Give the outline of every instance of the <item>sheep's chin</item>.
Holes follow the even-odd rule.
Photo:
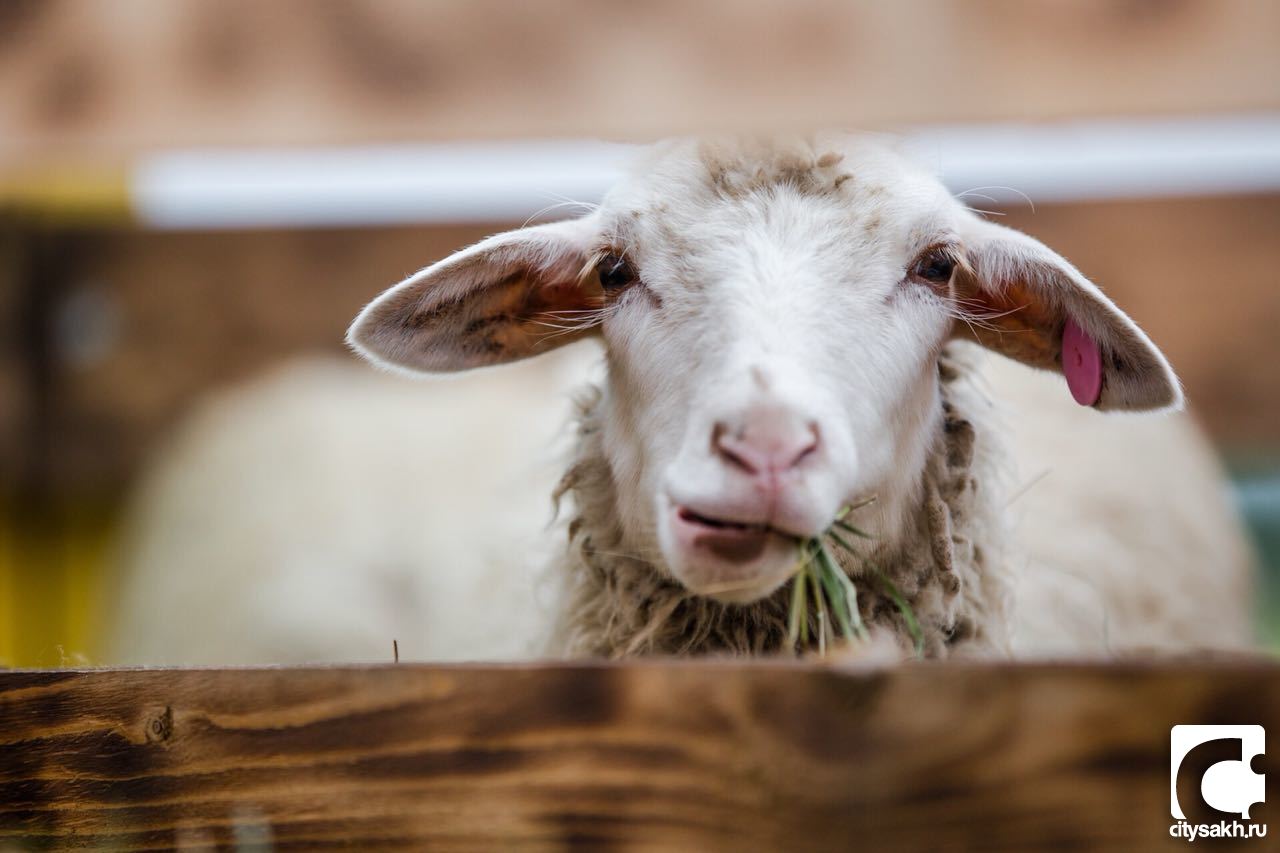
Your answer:
[[[742,605],[749,604],[769,596],[787,581],[794,571],[796,560],[796,547],[793,539],[773,532],[762,534],[763,540],[747,550],[757,552],[747,560],[719,557],[713,548],[690,546],[687,541],[682,542],[674,537],[663,549],[669,571],[690,593],[725,604]]]
[[[743,606],[751,604],[766,598],[779,588],[791,575],[789,566],[787,572],[780,581],[770,581],[766,583],[746,586],[729,590],[719,589],[712,592],[704,593],[691,589],[695,594],[715,601],[721,604]]]

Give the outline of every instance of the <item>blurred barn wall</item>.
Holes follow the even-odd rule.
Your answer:
[[[141,148],[168,146],[314,144],[433,139],[602,136],[635,139],[718,127],[818,127],[1254,110],[1278,105],[1280,6],[1254,0],[946,0],[742,2],[737,0],[614,2],[563,0],[529,4],[489,0],[278,0],[274,2],[177,0],[12,0],[1,11],[0,157],[13,158],[130,157]]]
[[[921,123],[1273,113],[1280,109],[1280,5],[1246,0],[985,2],[961,0],[843,3],[507,2],[254,2],[13,0],[0,11],[0,663],[48,665],[97,653],[96,635],[121,500],[164,434],[207,391],[251,377],[285,358],[308,352],[340,353],[344,327],[363,302],[405,274],[513,221],[228,230],[156,231],[137,221],[127,192],[132,168],[151,152],[194,147],[310,146],[531,137],[646,139],[670,133],[723,128],[899,127]],[[1256,469],[1280,457],[1280,282],[1271,260],[1280,226],[1280,193],[1263,190],[1015,206],[996,211],[1067,255],[1140,321],[1178,367],[1197,411],[1225,452]]]

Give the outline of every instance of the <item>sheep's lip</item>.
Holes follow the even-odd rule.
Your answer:
[[[777,531],[765,522],[743,522],[708,516],[686,507],[679,507],[676,511],[677,536],[690,551],[712,559],[714,565],[739,567],[736,571],[746,570],[762,557]]]
[[[804,534],[778,526],[771,522],[759,521],[744,521],[707,515],[684,505],[677,505],[675,509],[676,516],[680,522],[702,530],[707,533],[719,533],[728,536],[770,534],[797,541],[807,538],[813,534]]]
[[[677,513],[680,519],[687,523],[704,527],[708,529],[731,534],[735,532],[748,533],[762,533],[777,532],[766,522],[742,522],[728,519],[716,518],[702,514],[686,506],[677,507]]]

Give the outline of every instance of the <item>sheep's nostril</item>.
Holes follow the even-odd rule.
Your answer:
[[[811,422],[803,427],[796,423],[775,419],[759,423],[748,422],[744,428],[734,431],[722,422],[715,424],[712,437],[712,450],[728,464],[752,476],[757,476],[767,471],[775,473],[790,471],[819,449],[820,437],[817,425]]]
[[[752,458],[754,454],[751,448],[740,435],[732,435],[727,426],[722,422],[718,422],[713,429],[712,446],[713,451],[732,465],[751,475],[759,473],[759,460]]]
[[[820,442],[820,435],[818,427],[816,423],[810,423],[808,427],[809,439],[808,443],[798,451],[794,457],[787,466],[788,470],[796,467],[808,457],[813,454],[818,450]]]

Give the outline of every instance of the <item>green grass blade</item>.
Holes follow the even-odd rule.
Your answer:
[[[845,505],[835,514],[834,521],[840,521],[853,511],[873,503],[877,499],[874,495],[854,503]]]
[[[832,575],[843,591],[849,618],[855,636],[862,641],[868,639],[869,635],[860,614],[856,584],[828,554],[827,558],[831,568]]]
[[[841,614],[836,600],[831,597],[831,590],[824,565],[819,551],[815,551],[815,559],[808,567],[808,576],[816,595],[822,596],[825,601],[831,602],[831,610],[839,623]]]
[[[848,523],[841,520],[836,520],[832,525],[838,527],[848,533],[855,536],[866,539],[874,538],[868,533]]]
[[[788,625],[788,643],[794,650],[799,647],[801,621],[807,618],[807,605],[805,591],[805,573],[803,568],[792,579],[793,586]]]
[[[849,542],[836,532],[837,528],[852,536],[872,540],[872,535],[843,520],[850,513],[877,500],[875,495],[840,508],[832,524],[821,536],[798,542],[798,559],[792,581],[793,585],[788,620],[788,644],[799,650],[808,645],[810,638],[809,621],[809,586],[812,592],[819,652],[823,655],[838,626],[840,635],[849,640],[867,641],[869,634],[858,607],[858,591],[854,581],[837,562],[825,540],[829,538],[850,554],[861,559],[860,555]],[[913,638],[917,636],[919,629],[911,613],[908,630],[914,625]],[[902,600],[898,608],[906,607],[904,620],[910,607]],[[916,644],[922,645],[922,634]]]
[[[847,552],[856,557],[860,555],[858,551],[846,540],[833,530],[829,530],[827,536],[835,542]]]
[[[912,638],[916,657],[919,658],[923,657],[924,647],[924,635],[912,608],[898,589],[880,570],[873,567],[873,572],[884,587],[886,592],[898,608],[903,618],[909,633]]]
[[[813,586],[813,592],[816,605],[819,647],[820,654],[825,654],[825,650],[832,635],[833,627],[826,598],[819,585],[810,574],[809,581]]]
[[[825,631],[823,616],[827,609],[826,600],[822,589],[811,573],[807,571],[806,575],[814,603],[815,617],[815,639],[819,644],[820,654],[825,645],[824,629]]]
[[[844,636],[851,639],[865,639],[867,634],[861,618],[857,603],[857,593],[852,581],[838,565],[824,546],[818,555],[818,561],[821,571],[820,575],[833,611]]]

